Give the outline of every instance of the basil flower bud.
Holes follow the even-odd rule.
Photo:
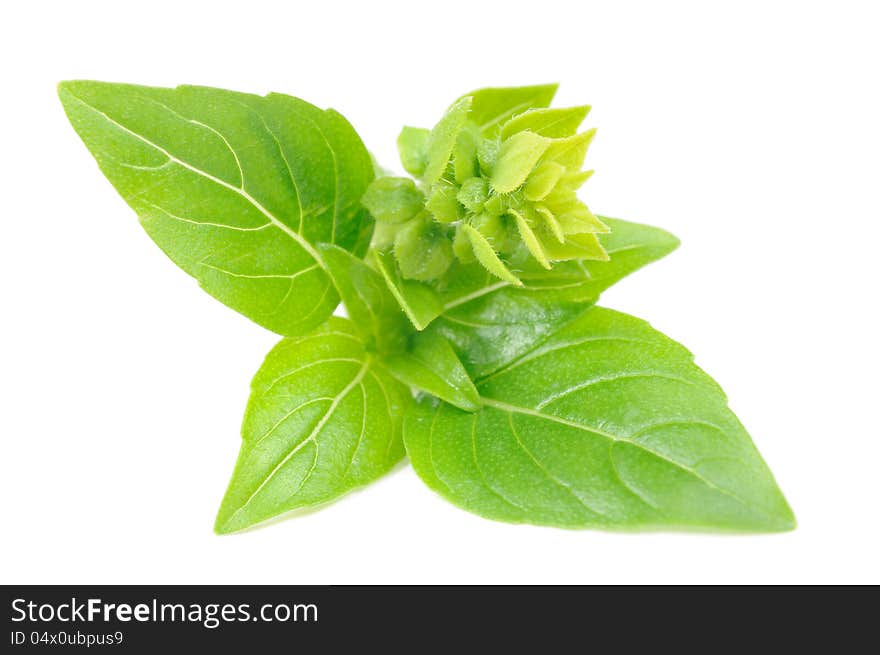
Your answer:
[[[403,167],[418,180],[418,185],[406,178],[383,177],[373,181],[362,202],[378,221],[374,246],[383,250],[393,243],[394,255],[404,278],[426,281],[439,280],[456,258],[463,263],[477,261],[492,274],[517,286],[522,283],[510,268],[511,262],[530,258],[548,270],[555,261],[578,259],[609,259],[597,235],[610,231],[575,194],[592,172],[580,170],[596,130],[576,133],[590,107],[548,108],[550,96],[537,100],[520,112],[501,108],[522,89],[485,89],[459,98],[431,130],[405,126],[397,141]]]

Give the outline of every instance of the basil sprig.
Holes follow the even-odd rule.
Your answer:
[[[108,179],[137,214],[146,231],[166,254],[215,298],[282,337],[255,375],[243,425],[241,451],[215,523],[217,533],[236,532],[293,510],[325,503],[386,474],[406,454],[427,486],[464,509],[492,519],[576,528],[640,529],[673,528],[757,532],[793,529],[794,517],[768,469],[716,383],[695,365],[689,352],[641,320],[594,305],[601,292],[625,276],[677,248],[677,238],[657,228],[593,214],[576,193],[591,173],[581,169],[593,131],[578,132],[589,107],[550,108],[556,85],[478,90],[457,99],[432,129],[405,127],[398,140],[403,168],[413,177],[376,176],[376,166],[355,130],[340,114],[279,93],[260,96],[195,86],[170,89],[74,80],[58,86],[64,111]],[[333,316],[341,301],[347,317]]]

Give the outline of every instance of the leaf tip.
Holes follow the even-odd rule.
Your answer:
[[[540,89],[546,92],[549,96],[551,101],[555,96],[561,83],[557,82],[551,82],[539,85],[535,85],[537,89]]]
[[[230,534],[234,531],[227,528],[225,523],[219,522],[219,520],[214,523],[213,530],[214,534],[221,536]]]
[[[224,535],[233,533],[242,528],[244,526],[237,526],[232,522],[235,517],[235,511],[230,511],[225,502],[224,502],[219,509],[214,523],[213,530],[216,535]]]
[[[795,530],[798,526],[796,516],[788,503],[783,496],[781,500],[780,510],[772,522],[768,527],[768,531],[775,532],[789,532]]]
[[[63,98],[65,95],[76,96],[76,91],[83,89],[84,85],[90,84],[95,84],[95,82],[91,82],[87,80],[62,80],[57,83],[56,88],[59,97]]]
[[[219,523],[215,522],[213,530],[215,535],[222,536],[233,533],[233,531],[228,529],[223,525]]]
[[[665,230],[661,230],[658,228],[659,232],[658,247],[662,249],[664,255],[668,254],[678,249],[681,244],[681,240],[676,236]]]
[[[73,89],[76,87],[77,82],[73,80],[62,80],[56,84],[56,92],[62,104],[66,106],[68,99],[74,97]]]
[[[238,511],[242,508],[228,506],[225,500],[218,511],[213,528],[214,533],[221,536],[240,532],[252,526],[261,520],[256,520],[246,512]]]

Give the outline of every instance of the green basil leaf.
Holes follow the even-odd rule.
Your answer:
[[[505,139],[520,131],[527,130],[545,137],[554,138],[561,138],[574,135],[590,110],[591,106],[580,106],[569,108],[551,108],[530,110],[518,115],[505,123],[501,131],[501,138]]]
[[[401,161],[405,170],[413,176],[421,176],[427,163],[427,157],[428,145],[431,133],[429,129],[405,126],[398,136],[397,143]]]
[[[363,339],[368,349],[374,349],[382,353],[399,351],[406,347],[408,335],[413,332],[413,328],[388,288],[382,276],[365,262],[340,247],[330,244],[319,244],[318,248],[350,318]]]
[[[215,529],[218,533],[235,532],[291,510],[330,501],[385,474],[403,455],[401,428],[403,412],[412,400],[409,390],[393,378],[369,355],[351,321],[332,316],[324,325],[307,335],[283,340],[271,351],[252,382],[252,391],[242,427],[243,443],[232,478],[217,517]]]
[[[476,125],[485,136],[494,136],[499,133],[504,123],[513,117],[529,109],[549,107],[558,87],[557,83],[520,87],[504,87],[480,89],[467,94],[462,97],[473,97],[473,102],[468,119]]]
[[[405,445],[415,470],[431,488],[462,508],[492,519],[567,527],[626,528],[692,528],[761,532],[793,529],[795,522],[789,506],[743,427],[727,406],[723,392],[693,361],[687,350],[634,317],[595,307],[545,341],[542,346],[478,383],[484,408],[468,414],[446,404],[424,401],[406,416]]]
[[[536,265],[529,270],[520,272],[524,287],[516,288],[503,281],[491,281],[485,273],[474,270],[478,265],[464,266],[454,269],[450,285],[441,297],[444,313],[430,326],[449,340],[472,376],[481,377],[537,346],[547,336],[582,313],[586,306],[596,301],[602,291],[630,273],[674,250],[678,244],[678,239],[661,229],[620,220],[601,217],[611,228],[610,234],[599,235],[610,256],[610,261],[580,261],[556,262],[549,271]]]
[[[411,322],[418,330],[422,330],[440,314],[443,308],[441,300],[434,289],[427,284],[417,281],[404,279],[399,273],[397,263],[391,253],[372,250],[372,258],[377,268],[384,278],[389,289]]]
[[[589,305],[584,303],[564,302],[544,302],[533,294],[519,294],[509,286],[481,297],[445,313],[433,322],[426,330],[440,334],[450,343],[471,376],[477,378],[488,374],[532,349],[559,328],[580,315]]]
[[[269,329],[285,335],[297,335],[323,322],[339,302],[314,244],[327,241],[359,253],[365,252],[373,222],[359,201],[374,175],[370,157],[354,130],[338,112],[321,110],[301,100],[276,93],[264,97],[216,89],[187,86],[170,89],[74,80],[59,85],[59,96],[70,121],[112,184],[138,215],[144,228],[162,250],[214,297]]]
[[[480,408],[479,396],[468,374],[449,343],[440,335],[434,332],[418,332],[411,336],[408,348],[404,351],[383,360],[390,372],[407,385],[429,393],[455,406],[467,411],[474,411]]]
[[[527,131],[521,131],[502,142],[492,174],[491,181],[492,188],[498,193],[510,193],[522,185],[550,144],[550,140],[533,132]]]
[[[500,258],[487,238],[479,231],[467,223],[460,225],[460,229],[470,242],[473,254],[483,267],[492,274],[500,278],[506,282],[518,286],[522,286],[522,282],[511,272]]]
[[[422,177],[422,181],[428,188],[441,178],[449,163],[458,136],[465,124],[471,105],[471,99],[466,96],[456,101],[432,130],[427,143],[426,162]]]

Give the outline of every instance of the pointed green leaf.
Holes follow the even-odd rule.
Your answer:
[[[478,140],[479,136],[472,129],[464,129],[459,134],[453,153],[453,161],[455,181],[460,185],[470,178],[477,175],[477,154]]]
[[[59,95],[69,119],[111,183],[137,213],[144,228],[165,253],[214,297],[272,331],[295,336],[324,321],[339,301],[313,244],[321,241],[334,243],[351,251],[364,246],[373,225],[359,201],[374,174],[369,154],[352,128],[337,112],[321,110],[299,99],[274,93],[264,97],[202,87],[157,88],[76,80],[59,85]]]
[[[422,177],[424,183],[429,186],[439,180],[446,170],[451,158],[458,136],[464,125],[471,107],[471,100],[468,96],[456,101],[432,130],[429,137],[426,164]]]
[[[494,190],[499,193],[510,193],[523,184],[551,143],[548,138],[526,131],[517,133],[502,143],[491,177],[491,184]]]
[[[506,266],[500,259],[491,245],[482,234],[468,224],[463,224],[459,227],[467,236],[470,241],[475,255],[478,261],[484,266],[486,270],[502,280],[517,286],[522,286],[521,282]]]
[[[428,149],[428,144],[430,136],[430,129],[405,126],[397,138],[397,145],[402,165],[407,172],[416,177],[421,176],[427,163]]]
[[[377,269],[382,275],[389,289],[413,325],[418,330],[422,330],[442,312],[442,304],[435,290],[427,284],[417,281],[404,279],[400,274],[394,257],[390,252],[372,251],[372,257]]]
[[[501,131],[501,138],[504,139],[520,131],[528,130],[546,137],[557,138],[566,137],[574,135],[591,108],[589,105],[569,108],[557,108],[533,109],[514,117],[505,124]]]
[[[538,205],[533,208],[537,214],[543,221],[547,229],[557,241],[559,244],[564,243],[565,239],[565,234],[563,231],[561,226],[553,213],[545,207]]]
[[[723,391],[694,363],[689,352],[642,321],[611,310],[593,308],[548,339],[542,345],[477,384],[485,406],[477,413],[466,413],[443,403],[423,402],[408,413],[405,424],[405,448],[416,471],[431,488],[462,508],[492,519],[576,528],[674,528],[762,532],[791,530],[795,524],[791,510],[745,430],[727,406]]]
[[[407,336],[414,330],[379,273],[365,262],[343,249],[331,244],[319,244],[318,248],[350,318],[368,348],[387,353],[399,350],[405,346]]]
[[[567,233],[564,244],[560,244],[552,240],[548,240],[545,246],[546,255],[555,262],[573,260],[587,260],[608,261],[609,257],[597,235],[592,233],[579,233],[573,234]],[[565,224],[559,223],[563,225],[565,231]]]
[[[386,359],[384,363],[392,374],[407,385],[429,393],[449,403],[466,411],[474,411],[479,409],[479,396],[468,374],[449,343],[440,334],[433,332],[419,332],[411,336],[407,349]]]
[[[534,171],[530,174],[524,188],[524,195],[525,199],[533,202],[538,201],[546,197],[557,184],[565,172],[565,168],[561,165],[555,162],[546,162],[536,167]]]
[[[333,316],[324,325],[308,335],[282,340],[269,354],[254,379],[242,429],[242,445],[232,478],[218,513],[215,528],[218,533],[235,532],[292,510],[327,502],[383,476],[402,457],[401,428],[402,413],[411,402],[411,392],[381,368],[367,352],[351,321]]]
[[[574,170],[576,171],[567,170],[561,179],[561,183],[567,188],[573,191],[577,190],[592,176],[594,172],[593,170],[580,171]]]
[[[503,124],[513,117],[530,109],[548,107],[552,101],[558,86],[557,84],[516,87],[484,88],[465,95],[473,98],[472,112],[469,119],[477,125],[484,135],[492,137],[499,133]]]
[[[546,256],[542,245],[523,216],[518,212],[514,210],[509,210],[509,213],[513,215],[515,219],[519,233],[528,250],[541,266],[549,270],[551,265]]]
[[[610,228],[597,217],[582,203],[578,201],[562,212],[557,213],[557,218],[560,225],[566,234],[570,234],[597,233],[606,234],[610,232]]]
[[[553,140],[545,152],[544,161],[555,161],[570,170],[577,170],[582,167],[588,149],[596,133],[595,128],[571,137]]]

